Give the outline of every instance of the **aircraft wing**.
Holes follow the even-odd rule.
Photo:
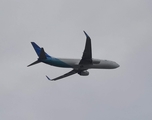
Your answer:
[[[85,31],[84,32],[86,36],[86,41],[85,48],[83,54],[82,59],[81,59],[79,64],[92,64],[92,54],[91,41],[90,37],[89,37]]]
[[[51,79],[47,76],[46,76],[48,80],[53,81],[54,81],[67,77],[77,73],[77,71],[75,70],[71,70],[71,71],[65,74],[53,79]]]

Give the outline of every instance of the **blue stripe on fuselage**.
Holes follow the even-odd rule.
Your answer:
[[[64,62],[59,59],[51,57],[47,57],[47,59],[41,61],[47,64],[59,67],[71,68],[73,67]]]

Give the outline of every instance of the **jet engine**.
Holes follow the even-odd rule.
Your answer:
[[[85,70],[86,71],[82,71],[78,73],[79,75],[84,76],[88,76],[89,74],[89,72]]]

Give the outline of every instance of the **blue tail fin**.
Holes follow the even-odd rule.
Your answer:
[[[41,49],[43,49],[39,47],[35,42],[31,42],[32,45],[34,49],[38,56],[39,57],[40,57]],[[46,52],[45,55],[47,57],[52,57],[50,56],[49,56]]]

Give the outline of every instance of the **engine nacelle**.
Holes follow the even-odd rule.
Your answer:
[[[89,72],[85,70],[86,71],[82,71],[78,73],[79,75],[84,76],[88,76],[89,74]]]
[[[101,60],[97,59],[92,59],[93,64],[99,64]]]

